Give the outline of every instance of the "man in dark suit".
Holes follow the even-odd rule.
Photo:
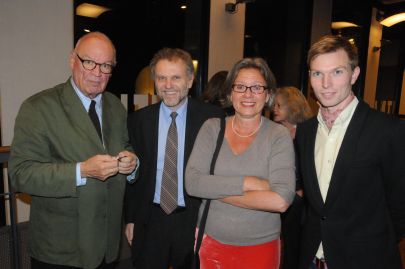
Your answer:
[[[166,269],[171,265],[174,269],[189,268],[192,261],[195,229],[200,200],[187,195],[184,189],[184,171],[196,137],[201,126],[207,118],[223,116],[222,109],[210,105],[200,103],[186,96],[192,85],[194,77],[194,70],[191,57],[185,50],[165,48],[155,54],[150,65],[157,93],[162,101],[137,111],[130,116],[128,122],[130,140],[141,163],[139,178],[133,185],[127,185],[125,203],[126,223],[126,233],[129,244],[132,245],[132,253],[135,267],[149,269]],[[165,159],[168,143],[168,134],[174,121],[176,125],[178,138],[176,139],[178,150],[175,165],[176,175],[174,180],[176,184],[177,193],[174,200],[174,211],[168,210],[162,200],[166,191],[164,179],[167,174],[166,166],[173,161]],[[172,113],[176,112],[177,117],[171,118]]]
[[[404,159],[405,149],[403,139],[404,131],[400,122],[372,109],[365,103],[354,96],[352,88],[360,73],[357,50],[349,41],[340,36],[325,36],[313,45],[308,54],[309,74],[311,84],[320,106],[318,115],[298,126],[296,136],[302,177],[304,184],[305,195],[308,201],[308,210],[302,234],[300,265],[300,269],[317,268],[342,269],[357,268],[402,269],[397,242],[405,236],[405,186]]]
[[[136,159],[129,144],[126,122],[126,112],[119,99],[105,90],[115,63],[115,48],[108,37],[98,31],[84,35],[79,41],[69,57],[72,76],[66,82],[32,96],[23,103],[16,119],[9,168],[12,184],[17,190],[31,195],[30,228],[29,252],[31,257],[31,268],[113,268],[113,263],[118,256],[122,227],[122,210],[127,174],[131,174],[135,167]]]

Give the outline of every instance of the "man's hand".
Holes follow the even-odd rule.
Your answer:
[[[125,234],[128,242],[131,247],[132,245],[133,237],[134,223],[128,223],[125,228]]]
[[[119,169],[116,157],[114,157],[107,155],[96,155],[83,162],[81,162],[80,167],[81,177],[90,177],[98,179],[104,181],[108,178],[118,173]]]
[[[118,162],[118,172],[122,174],[131,174],[134,170],[138,159],[134,153],[127,151],[124,151],[120,152],[116,158],[117,158]]]

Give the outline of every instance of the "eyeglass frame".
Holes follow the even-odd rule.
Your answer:
[[[90,71],[94,70],[98,65],[100,69],[101,74],[102,73],[108,75],[112,74],[113,70],[115,66],[116,65],[105,63],[98,63],[92,60],[87,59],[83,59],[83,58],[79,56],[77,52],[74,52],[74,53],[80,61],[82,65],[82,67],[86,70]],[[102,66],[108,66],[112,69],[111,70],[110,72],[105,72],[102,70]],[[94,64],[94,66],[93,68],[89,68],[85,67],[85,62],[92,65]]]
[[[263,94],[268,88],[266,86],[260,85],[256,85],[248,86],[241,84],[232,84],[232,90],[238,93],[245,93],[248,89],[254,94]],[[235,90],[236,85],[237,86],[245,88],[244,89],[243,91]],[[260,87],[261,91],[259,92],[251,89],[255,87]]]

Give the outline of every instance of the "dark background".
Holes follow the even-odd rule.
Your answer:
[[[128,94],[129,104],[133,103],[132,96],[134,92],[137,75],[148,64],[154,53],[163,47],[177,47],[186,49],[200,63],[194,85],[190,92],[192,96],[199,96],[206,85],[207,80],[208,58],[210,0],[142,0],[138,1],[120,0],[74,0],[75,7],[84,2],[105,6],[111,9],[94,19],[79,16],[75,16],[75,41],[84,34],[83,29],[97,30],[106,33],[113,41],[117,49],[118,63],[107,89],[117,95]],[[308,89],[306,55],[310,43],[313,0],[285,0],[281,1],[267,0],[249,0],[246,6],[244,57],[255,56],[264,57],[275,75],[279,86],[294,86],[306,93]],[[377,7],[386,16],[404,9],[405,1],[391,0],[334,0],[332,8],[332,21],[349,21],[361,26],[354,28],[346,28],[339,30],[330,30],[334,34],[339,34],[353,39],[360,52],[360,69],[366,71],[369,32],[372,8]],[[399,99],[404,65],[404,22],[388,28],[384,26],[381,50],[380,75],[378,82],[377,99]],[[365,72],[361,72],[360,76],[353,89],[356,95],[362,99],[365,76]],[[182,4],[187,4],[187,10],[179,9]],[[234,0],[228,0],[234,4]]]

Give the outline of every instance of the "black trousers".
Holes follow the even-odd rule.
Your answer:
[[[304,199],[296,195],[292,204],[286,212],[281,215],[282,224],[281,228],[282,248],[281,269],[294,269],[298,268],[299,255],[300,247],[300,241],[302,225],[304,210]]]
[[[161,209],[159,205],[154,204],[151,209],[151,215],[149,220],[145,227],[145,235],[142,246],[137,258],[134,263],[136,269],[167,269],[170,265],[174,269],[190,269],[193,256],[195,236],[195,224],[188,223],[188,219],[189,209],[182,208],[175,210],[172,214],[168,215]],[[134,234],[134,241],[138,236]]]
[[[75,267],[62,265],[49,264],[49,263],[42,262],[31,257],[31,269],[80,269],[79,267]],[[96,268],[97,269],[114,269],[115,265],[115,263],[111,263],[107,264],[103,261],[101,265]]]
[[[321,260],[317,258],[315,258],[313,262],[309,268],[310,269],[326,269],[328,268],[325,260]]]

